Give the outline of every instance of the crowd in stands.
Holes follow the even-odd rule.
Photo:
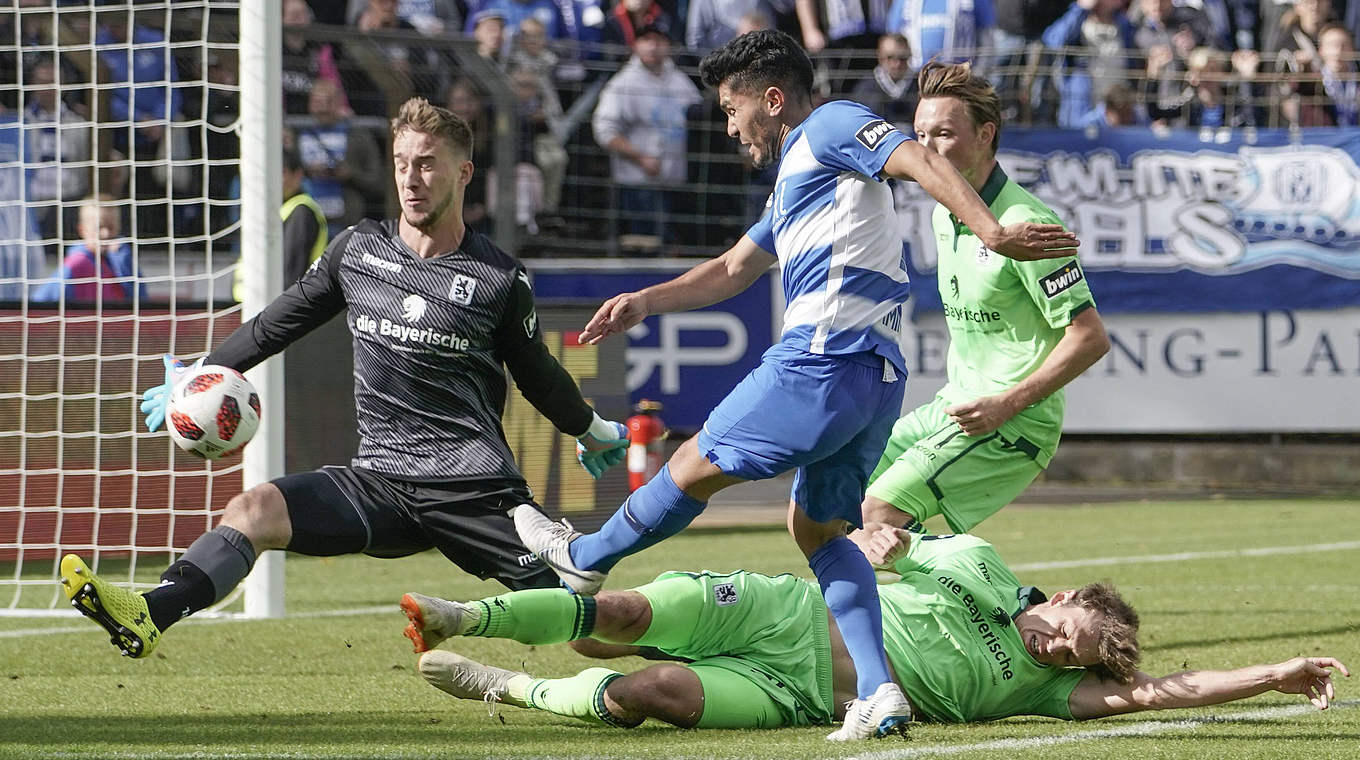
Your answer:
[[[1118,127],[1205,128],[1360,126],[1355,40],[1360,27],[1360,0],[346,0],[283,0],[282,97],[288,146],[302,156],[307,190],[323,209],[331,231],[388,210],[385,119],[412,93],[455,110],[473,125],[478,173],[468,193],[467,222],[490,232],[499,216],[533,240],[578,241],[580,254],[708,251],[733,239],[759,210],[770,175],[754,171],[726,132],[725,116],[698,86],[695,65],[704,52],[754,28],[780,28],[802,41],[817,65],[817,97],[858,99],[898,125],[909,127],[916,104],[916,72],[926,60],[969,60],[999,87],[1008,123],[1097,130]],[[26,160],[80,162],[97,157],[107,169],[42,168],[29,171],[27,194],[45,239],[79,240],[82,215],[69,212],[93,193],[113,197],[125,229],[144,242],[205,233],[227,212],[213,204],[175,203],[181,197],[231,198],[239,189],[229,161],[197,163],[181,159],[230,159],[236,152],[235,136],[221,127],[235,120],[235,53],[227,45],[211,55],[177,55],[173,40],[201,35],[201,28],[175,29],[160,6],[143,14],[133,2],[81,13],[0,16],[0,31],[41,51],[0,57],[0,75],[22,84],[0,95],[0,113],[23,111]],[[51,53],[52,44],[91,38],[98,42],[131,41],[136,53],[103,48],[95,57]],[[503,139],[512,141],[513,169],[502,179],[496,153]],[[497,214],[504,181],[514,183],[515,213]],[[72,87],[96,79],[126,87]],[[196,118],[208,127],[176,126]]]

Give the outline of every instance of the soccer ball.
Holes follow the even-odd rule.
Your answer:
[[[252,438],[259,424],[260,400],[254,387],[240,372],[226,366],[207,365],[198,368],[180,379],[172,391],[167,411],[168,431],[175,444],[191,454],[206,459],[215,459],[237,452]]]

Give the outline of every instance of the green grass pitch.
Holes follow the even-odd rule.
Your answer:
[[[911,737],[845,746],[824,742],[825,727],[763,731],[680,731],[655,723],[628,732],[580,724],[548,714],[501,706],[492,717],[483,703],[450,699],[419,679],[396,601],[410,589],[462,599],[498,593],[500,586],[471,579],[434,552],[400,560],[287,558],[289,618],[274,621],[190,620],[175,627],[147,662],[121,658],[94,624],[75,618],[0,618],[0,758],[658,758],[897,758],[945,756],[963,758],[1360,758],[1360,674],[1337,682],[1337,705],[1321,714],[1300,697],[1270,693],[1239,703],[1200,710],[1145,713],[1078,724],[1026,717],[983,725],[916,725]],[[1360,501],[1294,500],[1010,507],[979,528],[1025,580],[1051,592],[1097,579],[1112,580],[1141,611],[1145,670],[1158,675],[1185,668],[1222,668],[1305,655],[1332,655],[1360,671]],[[810,573],[781,526],[764,529],[690,531],[622,563],[610,580],[611,589],[643,583],[665,568]],[[550,677],[571,674],[591,663],[563,646],[533,648],[487,639],[459,639],[450,647],[477,659]],[[646,663],[628,658],[614,665],[627,672]]]

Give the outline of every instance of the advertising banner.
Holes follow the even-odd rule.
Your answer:
[[[1360,432],[1360,308],[1319,311],[1268,310],[1238,313],[1103,314],[1112,347],[1108,354],[1066,387],[1065,433],[1104,433]],[[904,331],[904,355],[908,363],[907,409],[928,402],[945,382],[948,336],[942,312],[920,314]]]
[[[662,418],[672,429],[696,432],[711,410],[743,376],[758,364],[761,355],[775,340],[783,305],[779,292],[778,271],[773,268],[742,293],[713,306],[688,312],[650,316],[628,333],[626,387],[632,400],[650,399],[663,402]],[[608,261],[597,260],[566,262],[528,261],[538,304],[586,307],[588,316],[608,298],[671,279],[692,267],[695,261],[666,262]],[[587,323],[582,319],[577,331]]]
[[[1161,134],[1146,129],[1106,130],[1096,133],[1051,129],[1007,129],[998,159],[1007,174],[1053,208],[1081,238],[1080,259],[1101,312],[1252,312],[1265,309],[1329,309],[1360,305],[1360,130],[1310,129],[1292,136],[1287,130],[1208,132],[1177,130]],[[934,278],[936,254],[930,231],[930,215],[935,203],[914,183],[898,183],[899,222],[909,258],[917,311],[941,308]]]

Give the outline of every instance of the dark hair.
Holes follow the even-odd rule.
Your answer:
[[[1078,590],[1072,599],[1072,603],[1096,613],[1100,619],[1098,638],[1099,663],[1088,668],[1103,678],[1112,679],[1122,684],[1129,684],[1133,679],[1141,654],[1137,637],[1139,622],[1138,614],[1118,593],[1112,585],[1101,583],[1091,583]]]
[[[282,162],[282,169],[285,171],[298,171],[304,168],[299,150],[295,148],[284,147],[281,154]]]
[[[813,84],[813,66],[805,50],[788,34],[775,30],[766,29],[749,32],[734,39],[706,55],[700,62],[699,71],[704,85],[715,89],[725,83],[733,90],[748,93],[776,86],[796,100],[810,101]]]
[[[994,155],[998,148],[1002,121],[999,99],[993,86],[988,80],[973,73],[969,62],[950,64],[932,61],[921,68],[918,79],[920,99],[936,97],[952,97],[962,101],[976,130],[988,122],[993,123],[996,129],[990,145]]]

